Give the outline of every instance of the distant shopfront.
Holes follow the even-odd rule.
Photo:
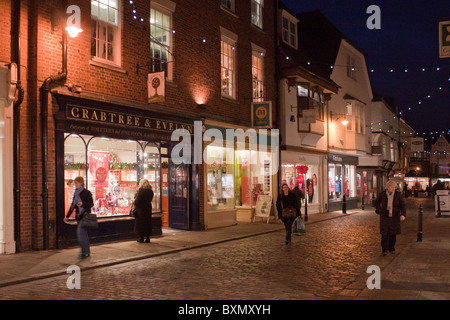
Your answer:
[[[258,195],[267,195],[275,197],[277,187],[278,149],[272,146],[269,130],[263,134],[259,131],[247,128],[240,129],[230,124],[206,120],[204,136],[204,160],[203,170],[205,178],[205,224],[207,228],[214,228],[233,225],[239,221],[244,222],[253,222]],[[238,131],[247,135],[243,140],[243,145],[239,145]],[[218,144],[216,139],[218,135],[223,139],[223,144]],[[254,141],[252,141],[252,135],[248,132],[254,132]],[[227,130],[233,134],[227,136]]]
[[[352,209],[357,207],[358,198],[357,197],[357,181],[356,168],[358,164],[358,158],[346,155],[336,154],[328,154],[328,201],[329,211],[333,211],[342,210],[343,201],[345,195],[346,207],[348,209]]]
[[[161,235],[163,226],[189,230],[201,227],[198,211],[198,188],[193,188],[191,181],[198,178],[197,167],[186,164],[174,165],[170,159],[171,149],[175,146],[170,137],[174,130],[183,128],[192,134],[194,122],[188,120],[113,104],[61,95],[57,98],[61,111],[55,115],[56,125],[56,182],[57,188],[56,203],[57,245],[62,247],[76,243],[76,223],[71,215],[71,224],[65,224],[62,220],[70,205],[75,190],[71,180],[78,176],[84,177],[87,189],[91,191],[94,201],[93,212],[97,214],[100,224],[99,228],[91,232],[92,241],[109,241],[134,236],[134,218],[130,216],[130,207],[141,179],[148,179],[155,195],[152,202],[153,212],[153,235]]]
[[[308,214],[321,212],[325,211],[327,201],[325,197],[326,191],[324,187],[325,183],[324,176],[324,172],[326,172],[326,163],[324,155],[304,152],[286,151],[281,151],[281,164],[280,177],[281,183],[287,183],[291,190],[297,185],[307,197],[302,202],[302,214],[305,210],[305,201],[308,201]]]

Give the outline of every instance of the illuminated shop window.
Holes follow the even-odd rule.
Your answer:
[[[223,209],[231,209],[235,207],[234,184],[234,162],[233,164],[234,149],[230,148],[215,146],[206,146],[207,160],[207,198],[208,210],[211,211]]]
[[[92,211],[100,217],[128,216],[130,212],[130,208],[141,179],[148,179],[155,194],[152,203],[153,213],[160,211],[161,203],[160,154],[158,145],[144,141],[125,140],[102,137],[96,137],[85,135],[66,134],[64,149],[65,162],[64,167],[65,189],[65,204],[67,211],[72,201],[75,183],[68,183],[76,177],[81,176],[85,178],[85,187],[92,192],[94,203]]]

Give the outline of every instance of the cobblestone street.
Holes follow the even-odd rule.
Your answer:
[[[358,213],[307,225],[307,236],[293,237],[293,242],[289,245],[284,245],[284,231],[279,231],[239,240],[179,252],[151,258],[81,272],[81,290],[69,290],[66,285],[69,275],[56,277],[0,288],[0,299],[105,299],[210,300],[243,300],[331,299],[348,286],[360,275],[366,273],[367,268],[380,254],[378,227],[379,221],[372,208]],[[404,234],[399,237],[399,242],[411,240],[416,234],[417,219],[415,209],[418,203],[414,202],[410,208]],[[432,217],[432,211],[428,210],[427,218]]]

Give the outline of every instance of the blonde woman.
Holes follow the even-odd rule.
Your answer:
[[[150,237],[152,230],[152,204],[151,204],[154,194],[151,187],[150,182],[146,179],[141,179],[138,190],[135,196],[134,202],[134,206],[136,211],[135,216],[135,231],[139,237],[137,241],[141,243],[144,242],[144,236],[146,244],[150,242]]]
[[[406,216],[406,212],[405,203],[403,198],[401,192],[395,190],[397,185],[394,181],[389,180],[386,184],[386,189],[379,194],[375,202],[376,213],[380,215],[380,230],[381,238],[382,254],[386,255],[388,251],[393,254],[395,253],[396,234],[401,234],[401,222],[405,220]]]

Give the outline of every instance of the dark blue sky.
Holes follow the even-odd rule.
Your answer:
[[[381,1],[353,0],[281,0],[294,13],[298,13],[316,10],[320,10],[350,41],[367,55],[366,62],[369,70],[374,69],[370,76],[373,90],[380,95],[387,97],[394,97],[396,104],[403,113],[405,120],[417,131],[449,132],[450,128],[450,58],[439,58],[439,40],[438,27],[439,21],[450,21],[450,0],[385,0]],[[365,12],[370,5],[378,5],[381,10],[381,30],[369,30],[366,25],[367,19],[371,16]]]

